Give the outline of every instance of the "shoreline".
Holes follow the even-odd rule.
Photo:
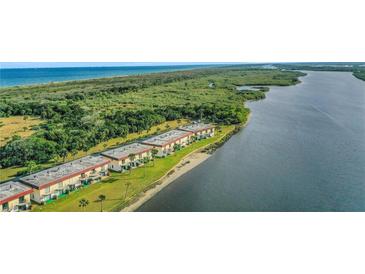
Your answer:
[[[177,179],[183,175],[187,173],[193,169],[198,166],[213,155],[203,152],[206,148],[215,144],[214,143],[207,146],[194,151],[187,155],[177,164],[157,181],[155,186],[148,190],[141,193],[139,197],[133,202],[129,205],[122,209],[121,212],[133,212],[140,208],[144,204],[151,199],[167,186],[173,183]],[[250,112],[245,123],[239,126],[239,130],[237,131],[233,131],[233,134],[226,134],[230,137],[226,141],[232,136],[238,132],[238,131],[247,126],[251,118],[251,112]]]
[[[200,148],[199,151],[195,151],[188,155],[184,158],[160,179],[156,181],[161,183],[157,184],[152,188],[142,193],[140,197],[134,202],[130,205],[122,209],[121,212],[131,212],[135,211],[152,198],[163,189],[172,183],[177,179],[186,173],[190,171],[208,159],[211,155],[200,151]]]
[[[83,78],[55,81],[44,82],[14,85],[6,86],[0,86],[0,91],[1,89],[24,88],[34,88],[40,86],[54,85],[61,84],[65,84],[75,82],[83,82],[98,80],[106,80],[114,78],[121,78],[137,76],[153,74],[158,73],[164,73],[184,71],[195,70],[195,69],[206,68],[204,67],[200,67],[200,66],[196,68],[195,67],[189,68],[181,68],[169,70],[155,71],[142,73],[130,74],[122,74],[106,76],[99,77]],[[114,67],[96,67],[99,68],[114,68]],[[80,67],[83,68],[96,68],[94,67]],[[41,68],[44,69],[54,69],[52,68]],[[79,67],[69,67],[72,68],[81,68]],[[18,68],[10,68],[13,69],[20,69]],[[115,68],[120,68],[119,66],[115,67]],[[155,66],[150,66],[153,67]],[[168,67],[170,66],[165,66]],[[25,68],[28,69],[30,68]]]

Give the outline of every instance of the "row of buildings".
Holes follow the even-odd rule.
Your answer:
[[[99,155],[93,156],[87,156],[61,165],[38,172],[21,178],[17,181],[10,181],[0,185],[0,211],[16,211],[27,210],[30,206],[32,201],[39,204],[43,204],[59,198],[75,190],[98,181],[109,175],[109,170],[121,172],[140,166],[150,160],[153,156],[162,157],[168,156],[176,150],[180,149],[199,139],[211,137],[214,135],[214,126],[210,124],[198,123],[193,123],[144,140],[126,145],[103,152]]]

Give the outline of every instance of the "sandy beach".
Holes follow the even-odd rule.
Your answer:
[[[179,177],[188,172],[209,158],[211,155],[206,153],[200,152],[194,152],[188,155],[181,161],[170,171],[163,177],[158,181],[161,182],[153,188],[143,193],[141,197],[135,202],[122,210],[124,212],[129,212],[137,210],[141,206],[155,195],[160,191],[171,183]]]

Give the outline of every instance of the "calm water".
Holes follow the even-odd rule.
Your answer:
[[[143,206],[139,211],[365,211],[365,83],[353,77],[350,73],[336,72],[309,72],[308,76],[302,78],[303,83],[290,87],[273,87],[265,100],[248,104],[252,111],[252,118],[248,126],[233,137],[208,160],[166,188]]]
[[[61,68],[34,68],[12,69],[0,69],[0,87],[23,85],[38,84],[53,82],[98,78],[117,76],[133,75],[150,73],[172,71],[206,67],[210,65],[176,65],[174,66],[148,66],[102,67],[83,67]]]

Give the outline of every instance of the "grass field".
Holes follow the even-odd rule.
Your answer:
[[[83,211],[79,206],[79,200],[86,199],[89,201],[89,205],[85,208],[85,211],[100,211],[100,204],[97,197],[101,194],[107,196],[103,204],[104,211],[119,211],[140,193],[151,185],[163,176],[183,159],[187,155],[194,151],[216,142],[234,130],[235,126],[230,126],[223,126],[221,132],[217,132],[215,136],[211,138],[199,141],[179,151],[168,157],[155,160],[154,166],[150,163],[144,167],[132,170],[132,172],[123,174],[112,172],[110,177],[100,182],[80,190],[44,206],[35,206],[33,211],[66,212]],[[126,199],[123,198],[126,194]],[[128,191],[126,191],[128,185]]]
[[[0,118],[0,146],[4,145],[12,136],[17,135],[23,138],[28,137],[34,133],[36,131],[32,130],[32,127],[38,125],[43,122],[37,118],[33,117],[23,116],[15,116],[11,117],[8,117]]]
[[[153,126],[148,132],[144,131],[137,133],[128,134],[127,137],[123,137],[111,139],[106,142],[101,143],[96,146],[91,148],[88,152],[79,151],[76,155],[69,154],[66,159],[66,161],[69,161],[80,158],[84,156],[99,152],[115,147],[124,143],[130,142],[136,139],[142,138],[148,135],[156,134],[158,130],[163,131],[170,129],[177,128],[177,127],[188,123],[190,121],[183,119],[179,121],[168,121],[161,124],[157,126]],[[0,181],[8,180],[16,176],[17,172],[20,172],[26,169],[26,167],[12,167],[0,169]],[[55,165],[62,163],[63,159],[58,158],[48,163],[39,165],[43,168],[48,168]],[[17,117],[12,117],[10,118],[0,118],[1,120],[5,119],[16,120],[22,120],[20,119],[14,119]]]

